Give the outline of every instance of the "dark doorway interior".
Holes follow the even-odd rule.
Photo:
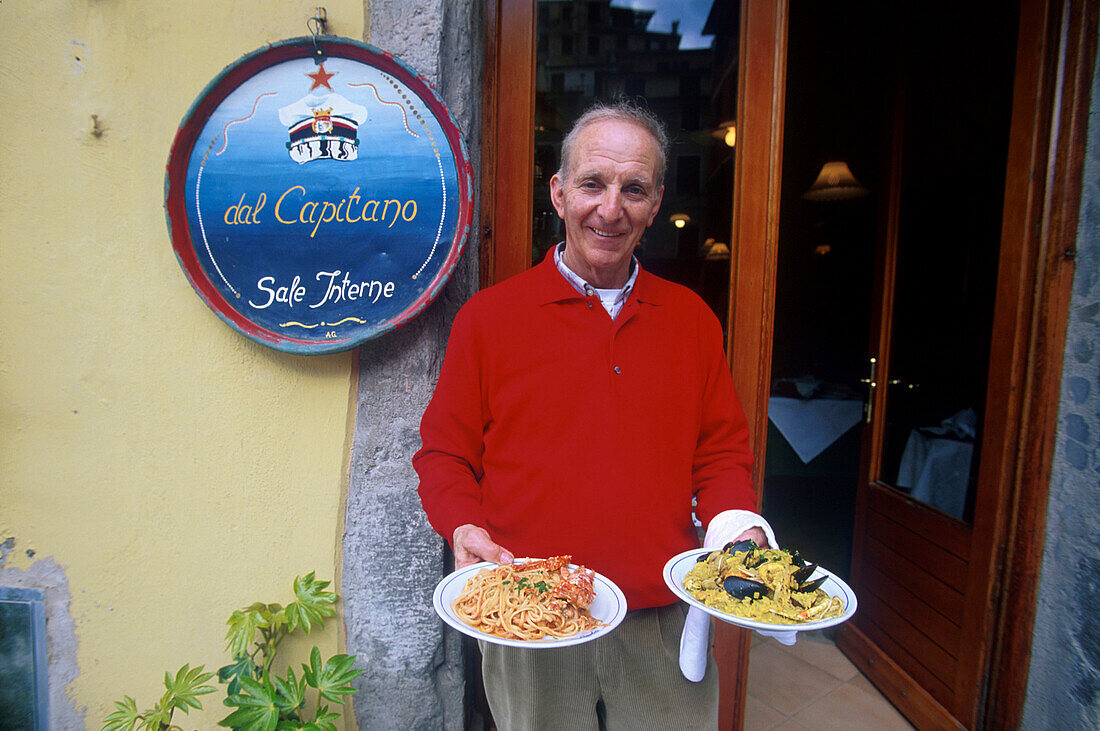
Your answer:
[[[867,349],[876,230],[876,207],[882,194],[880,177],[886,145],[882,135],[891,103],[883,57],[889,57],[889,34],[882,31],[886,21],[876,3],[829,2],[792,4],[789,23],[783,169],[772,367],[772,393],[766,459],[763,509],[781,543],[793,547],[846,579],[849,573],[865,387],[859,380],[868,376]],[[776,426],[781,399],[796,399],[798,406],[846,401],[846,412],[825,446],[798,443],[797,425],[782,424],[787,436]],[[804,199],[824,164],[833,161],[844,162],[865,190],[862,195],[832,200]],[[814,420],[804,427],[814,428],[819,420],[800,414],[795,421]]]

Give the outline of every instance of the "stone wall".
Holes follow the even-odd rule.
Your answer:
[[[1100,587],[1100,381],[1100,77],[1100,68],[1094,70],[1090,120],[1078,232],[1076,270],[1069,314],[1056,447],[1052,471],[1046,533],[1023,729],[1100,728],[1100,616],[1094,606]]]
[[[405,326],[361,347],[357,412],[343,545],[342,583],[348,650],[366,672],[356,681],[355,710],[360,729],[460,729],[463,725],[463,672],[460,640],[435,615],[431,601],[433,588],[445,571],[445,544],[428,525],[416,493],[417,479],[409,461],[420,445],[418,421],[433,392],[454,313],[477,288],[477,211],[465,252],[443,293],[426,311]],[[438,90],[465,136],[477,179],[480,138],[482,36],[481,3],[470,0],[371,0],[368,42],[407,61]]]

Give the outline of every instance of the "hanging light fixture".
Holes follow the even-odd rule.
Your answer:
[[[720,260],[726,260],[730,258],[731,254],[730,250],[727,244],[723,242],[714,242],[706,251],[704,258],[709,261]]]
[[[691,219],[687,214],[677,213],[670,216],[670,222],[677,228],[684,228]]]
[[[712,137],[722,140],[726,146],[732,148],[736,146],[737,129],[736,122],[732,120],[728,120],[719,124],[718,127],[711,132]]]
[[[822,201],[831,201],[857,198],[868,194],[869,190],[860,184],[850,170],[847,163],[842,161],[831,161],[825,163],[809,190],[802,195],[803,199]]]

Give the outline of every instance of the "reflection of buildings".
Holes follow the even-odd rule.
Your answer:
[[[732,149],[723,142],[722,121],[732,121],[736,92],[736,67],[717,68],[716,58],[729,58],[729,52],[716,53],[713,48],[681,50],[677,22],[668,33],[646,30],[655,11],[615,7],[610,0],[539,0],[536,94],[534,260],[564,236],[561,224],[549,200],[548,183],[557,168],[563,132],[593,99],[638,98],[667,123],[672,142],[661,212],[644,239],[639,256],[650,271],[705,292],[711,290],[709,269],[720,269],[716,297],[723,297],[728,284],[728,260],[705,260],[702,245],[706,239],[729,242],[733,166]],[[674,214],[686,214],[691,220],[684,228],[675,228],[668,218]],[[715,14],[738,3],[716,0],[708,25],[714,24]],[[725,300],[708,298],[724,320]],[[736,47],[731,57],[736,64]]]

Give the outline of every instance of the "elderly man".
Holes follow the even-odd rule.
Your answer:
[[[452,544],[458,568],[482,560],[507,564],[514,556],[537,557],[565,554],[616,582],[631,608],[622,624],[604,638],[569,647],[535,651],[482,643],[483,678],[494,719],[500,728],[714,728],[717,717],[717,674],[705,651],[707,627],[701,615],[695,622],[692,657],[677,665],[686,609],[663,584],[662,567],[669,557],[699,545],[691,509],[708,528],[708,544],[749,537],[766,546],[770,530],[754,510],[748,427],[733,388],[718,320],[693,292],[644,272],[632,254],[662,203],[667,137],[659,121],[636,106],[594,106],[580,118],[563,142],[561,168],[550,182],[551,199],[565,226],[565,239],[536,267],[475,295],[456,316],[436,391],[420,425],[424,445],[414,458],[422,504],[433,527]]]

